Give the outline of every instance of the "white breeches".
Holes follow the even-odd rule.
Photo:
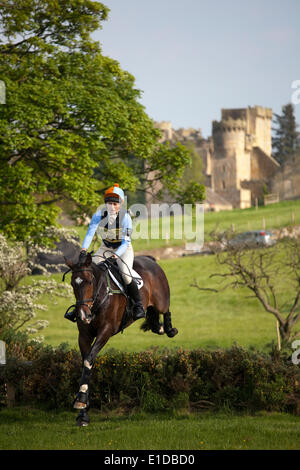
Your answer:
[[[134,255],[131,243],[127,248],[125,252],[120,256],[121,260],[117,257],[117,263],[122,274],[122,277],[125,283],[126,284],[130,284],[132,280],[131,273],[132,265],[133,267]],[[93,261],[97,264],[114,254],[117,249],[109,248],[102,243],[100,247],[93,256]],[[120,261],[123,260],[124,262]]]

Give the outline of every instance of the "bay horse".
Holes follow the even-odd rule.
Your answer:
[[[73,263],[65,258],[66,264],[72,272],[71,282],[76,300],[77,324],[79,333],[78,341],[83,363],[79,391],[73,404],[74,408],[80,411],[76,419],[77,426],[88,426],[89,418],[87,412],[89,408],[89,386],[92,368],[97,355],[111,337],[130,325],[134,321],[127,308],[127,296],[119,290],[116,285],[109,276],[108,271],[111,261],[107,260],[98,264],[93,263],[91,254],[88,253],[83,263]],[[149,330],[160,335],[166,333],[168,337],[173,337],[179,332],[172,325],[171,321],[170,304],[170,291],[168,281],[163,270],[152,256],[137,256],[134,260],[133,268],[143,280],[143,285],[140,290],[141,299],[146,313],[146,318],[141,328],[145,331]],[[159,322],[159,314],[163,314],[163,323]]]

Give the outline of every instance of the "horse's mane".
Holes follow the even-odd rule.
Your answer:
[[[95,273],[96,272],[98,274],[105,272],[108,268],[118,270],[118,265],[115,263],[107,262],[107,260],[105,260],[101,262],[96,264],[97,263],[92,262],[91,266]]]

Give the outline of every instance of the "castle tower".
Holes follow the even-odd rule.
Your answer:
[[[250,180],[251,174],[250,151],[245,150],[245,139],[247,124],[244,119],[235,119],[231,117],[222,118],[221,122],[213,121],[213,131],[214,151],[212,165],[212,189],[232,203],[233,207],[247,208],[251,206],[251,195],[248,189],[244,190],[241,186],[241,180]]]
[[[247,208],[254,204],[255,199],[261,196],[264,183],[274,172],[278,166],[277,162],[271,157],[271,129],[272,109],[256,106],[242,109],[223,109],[221,121],[213,121],[213,133],[214,151],[212,161],[212,189],[231,202],[235,208]]]

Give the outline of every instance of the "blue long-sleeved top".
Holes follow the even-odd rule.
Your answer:
[[[131,242],[132,224],[132,220],[128,212],[123,213],[120,211],[118,215],[118,221],[110,226],[108,224],[108,219],[104,215],[100,209],[93,215],[81,248],[88,249],[91,243],[97,229],[100,228],[100,234],[105,245],[113,249],[117,248],[115,252],[118,256],[122,256]],[[100,225],[101,220],[104,224]]]

